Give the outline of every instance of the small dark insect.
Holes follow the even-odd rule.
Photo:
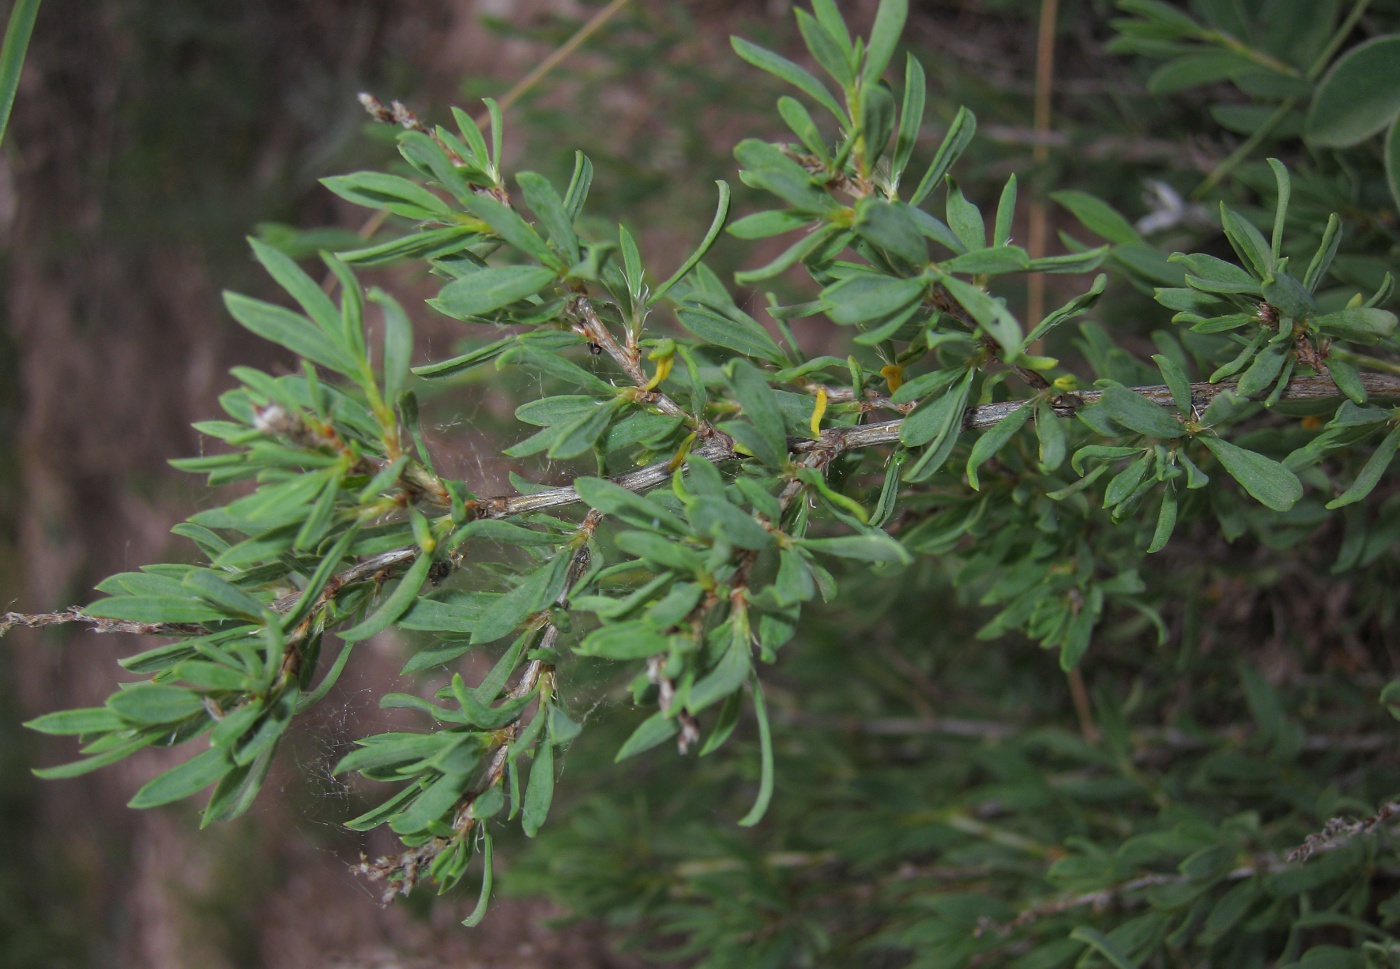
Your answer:
[[[436,586],[450,576],[453,567],[447,561],[436,561],[430,566],[427,577],[430,582]]]
[[[589,352],[593,355],[600,355],[603,351],[603,347],[599,344],[595,342],[589,342]]]

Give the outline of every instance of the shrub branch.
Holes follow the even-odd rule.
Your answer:
[[[61,612],[40,614],[6,613],[0,616],[0,637],[16,627],[35,628],[78,622],[90,625],[93,632],[164,636],[192,636],[208,632],[201,626],[184,623],[144,623],[90,616],[75,606]],[[789,450],[797,455],[822,452],[831,457],[846,451],[898,442],[903,419],[823,430],[819,439],[789,439]],[[499,519],[573,504],[581,501],[574,487],[569,485],[526,495],[510,495],[479,499],[470,513],[475,518]],[[335,576],[328,587],[338,590],[369,580],[385,581],[402,573],[421,553],[416,544],[380,553],[354,565]],[[612,478],[612,482],[640,494],[669,482],[679,463],[673,458]],[[1032,401],[1016,400],[969,407],[963,415],[964,430],[987,430]],[[1292,380],[1280,399],[1293,401],[1335,399],[1342,394],[1329,376],[1302,376]],[[690,453],[719,464],[738,457],[732,440],[706,425],[709,435]],[[1360,379],[1370,396],[1400,399],[1400,375],[1360,374]],[[1236,390],[1236,382],[1208,383],[1190,384],[1193,408],[1202,409],[1220,395]],[[1090,390],[1060,397],[1056,411],[1068,417],[1099,398],[1102,392]],[[1132,387],[1134,392],[1161,406],[1175,406],[1168,386]],[[283,615],[298,605],[300,593],[291,593],[275,601],[273,611]],[[600,334],[608,338],[620,364],[631,357],[597,322]],[[662,393],[651,402],[668,414],[667,404],[681,414],[685,413]],[[646,380],[633,359],[634,379]]]

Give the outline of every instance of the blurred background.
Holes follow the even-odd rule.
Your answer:
[[[288,362],[232,323],[218,298],[224,288],[271,296],[242,239],[252,233],[315,250],[360,229],[365,217],[319,187],[317,178],[392,162],[392,133],[373,129],[354,97],[362,90],[405,101],[425,119],[443,121],[451,103],[476,111],[483,95],[499,97],[603,10],[603,4],[566,0],[92,0],[77,7],[51,2],[41,10],[0,167],[0,604],[31,613],[92,601],[92,586],[109,573],[188,553],[167,531],[206,502],[199,479],[170,471],[167,459],[199,453],[190,421],[214,417],[232,365],[285,368]],[[128,638],[55,629],[7,636],[0,662],[0,967],[463,967],[630,966],[605,923],[553,924],[563,910],[527,895],[501,898],[481,929],[461,930],[462,900],[409,900],[384,910],[348,867],[377,846],[337,827],[350,799],[328,766],[379,715],[365,685],[391,679],[399,664],[393,641],[368,651],[287,750],[256,809],[236,822],[200,832],[194,803],[135,813],[124,802],[167,762],[156,751],[75,780],[39,784],[28,769],[69,759],[70,749],[17,727],[40,712],[101,702],[116,671],[115,658],[142,648]],[[716,177],[730,180],[747,208],[729,151],[741,136],[780,138],[775,82],[736,59],[727,40],[736,33],[799,58],[791,5],[783,0],[630,0],[577,51],[506,110],[508,168],[566,177],[575,148],[587,152],[597,169],[590,212],[632,226],[654,266],[673,266],[709,223]],[[906,42],[929,68],[930,120],[920,151],[924,159],[960,103],[982,120],[978,146],[958,174],[967,194],[990,201],[1010,171],[1021,173],[1024,199],[1044,185],[1089,186],[1136,217],[1144,212],[1140,171],[1170,168],[1186,188],[1222,154],[1185,112],[1147,99],[1138,69],[1101,53],[1111,9],[1106,0],[1063,0],[1058,21],[1053,136],[1033,131],[1038,0],[914,0]],[[468,447],[501,409],[469,396],[443,406],[436,432],[454,470],[487,492],[505,471]],[[418,303],[419,359],[445,357],[455,334]],[[764,257],[726,238],[710,261],[722,278]],[[876,0],[840,4],[857,30],[868,30]],[[388,283],[411,293],[416,281],[387,274]],[[1138,293],[1116,297],[1129,317]]]

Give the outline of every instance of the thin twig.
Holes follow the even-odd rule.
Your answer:
[[[541,62],[502,96],[499,102],[501,110],[505,110],[566,59],[609,20],[627,6],[630,0],[614,0],[608,6],[599,11],[583,25],[566,41]],[[478,126],[483,126],[489,116],[476,118]]]
[[[1032,159],[1036,173],[1041,173],[1048,158],[1054,76],[1055,30],[1058,17],[1058,0],[1041,0],[1038,26],[1033,127],[1036,139],[1032,146]],[[1027,251],[1033,260],[1044,256],[1047,248],[1048,220],[1047,202],[1038,190],[1030,202]],[[1044,313],[1046,281],[1044,273],[1032,273],[1027,278],[1027,319],[1037,323]],[[1032,354],[1039,354],[1042,341],[1037,341],[1029,348]]]
[[[463,795],[454,808],[451,836],[437,836],[422,844],[395,855],[381,856],[371,863],[364,855],[351,870],[366,877],[370,881],[383,881],[387,886],[381,897],[381,904],[387,906],[399,895],[408,895],[416,885],[421,873],[431,867],[433,861],[456,840],[467,837],[481,819],[472,816],[472,808],[478,798],[503,781],[509,761],[510,746],[518,736],[520,723],[525,714],[523,710],[509,722],[495,731],[495,749],[479,782]],[[590,556],[587,540],[600,524],[603,515],[595,510],[588,513],[579,527],[579,543],[572,553],[563,588],[556,599],[556,604],[563,604],[588,567]],[[527,663],[518,682],[505,696],[507,703],[525,697],[553,675],[553,666],[540,658]],[[558,636],[558,627],[552,621],[546,625],[537,648],[540,652],[552,651]]]
[[[1086,744],[1093,746],[1097,745],[1100,739],[1100,732],[1095,722],[1085,683],[1080,669],[1076,666],[1070,669],[1066,675],[1072,701],[1080,726],[1082,736]]]
[[[1274,874],[1300,866],[1311,856],[1344,848],[1358,837],[1381,833],[1395,833],[1387,826],[1400,811],[1400,801],[1386,804],[1375,816],[1359,821],[1335,818],[1329,820],[1321,833],[1310,835],[1305,843],[1285,856],[1265,855],[1256,858],[1251,864],[1236,867],[1223,876],[1223,881],[1240,881],[1261,874]],[[989,919],[982,920],[976,931],[978,937],[991,930],[1005,935],[1045,917],[1084,907],[1091,907],[1097,910],[1113,905],[1122,906],[1142,902],[1135,893],[1158,886],[1182,884],[1193,881],[1190,875],[1158,873],[1143,876],[1110,888],[1076,895],[1064,895],[1045,900],[1025,909],[1009,923],[996,923]]]
[[[34,615],[7,612],[0,619],[0,637],[16,626],[31,627],[77,622],[90,623],[96,632],[123,632],[150,635],[188,636],[204,633],[202,627],[185,624],[148,624],[102,619],[72,608],[64,612]],[[788,439],[789,452],[803,455],[821,451],[827,460],[846,451],[898,442],[903,419],[865,425],[824,429],[819,439]],[[477,500],[472,512],[475,518],[498,519],[577,503],[581,500],[572,485],[525,495],[510,495]],[[409,566],[421,552],[415,544],[376,555],[335,576],[340,588],[376,577],[388,579]],[[639,494],[669,482],[676,468],[673,458],[612,478],[615,483]],[[1020,400],[970,407],[964,413],[963,429],[985,430],[1005,419],[1030,401]],[[1337,398],[1342,395],[1330,378],[1318,376],[1295,377],[1281,397],[1285,400],[1316,400]],[[737,457],[733,441],[716,430],[690,453],[719,464]],[[1370,395],[1386,398],[1400,398],[1400,377],[1384,374],[1364,374],[1359,377]],[[1193,408],[1204,408],[1219,395],[1236,390],[1233,382],[1214,384],[1201,382],[1190,384]],[[1167,386],[1133,387],[1134,392],[1163,407],[1175,406]],[[1071,414],[1101,397],[1101,391],[1078,391],[1072,398],[1066,397],[1060,410]],[[288,611],[299,601],[299,592],[278,599],[273,608],[282,614]]]
[[[943,736],[995,742],[1017,735],[1025,730],[1024,726],[992,720],[978,720],[955,717],[886,717],[864,718],[803,712],[783,715],[783,720],[801,726],[881,737]],[[1149,755],[1154,749],[1185,750],[1202,750],[1218,745],[1240,745],[1250,736],[1251,727],[1241,725],[1215,727],[1208,732],[1200,733],[1171,728],[1133,730],[1134,758]],[[1308,735],[1300,743],[1303,752],[1367,754],[1384,750],[1394,745],[1395,738],[1386,732],[1372,734]]]

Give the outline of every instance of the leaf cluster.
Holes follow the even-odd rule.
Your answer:
[[[567,183],[502,170],[503,114],[489,99],[487,132],[456,110],[454,128],[406,122],[397,145],[413,176],[365,171],[325,180],[329,191],[391,217],[391,238],[323,256],[337,299],[277,247],[255,240],[252,251],[294,307],[228,294],[231,316],[300,359],[300,372],[277,377],[240,367],[220,418],[195,425],[224,448],[176,466],[251,490],[176,527],[204,559],[117,574],[76,618],[171,640],[122,662],[132,675],[101,707],[48,714],[30,727],[80,738],[82,759],[40,774],[73,777],[154,745],[191,744],[198,752],[138,790],[131,805],[152,808],[210,788],[205,824],[247,811],[291,722],[328,695],[359,643],[396,628],[418,645],[403,673],[454,670],[431,697],[388,692],[380,705],[412,712],[423,726],[362,737],[335,769],[396,788],[347,827],[390,829],[405,850],[364,867],[397,891],[458,885],[480,852],[478,922],[491,895],[493,841],[509,821],[534,838],[551,812],[560,755],[584,733],[569,681],[601,666],[642,714],[616,742],[620,761],[670,742],[706,756],[752,725],[758,744],[742,826],[762,821],[786,765],[831,808],[869,810],[872,831],[915,830],[908,843],[836,827],[807,839],[811,867],[860,873],[909,851],[950,855],[959,891],[930,890],[941,875],[869,889],[889,910],[853,932],[860,947],[921,954],[914,964],[960,966],[1023,947],[1028,965],[1139,964],[1165,950],[1241,966],[1303,958],[1301,920],[1279,947],[1277,923],[1296,903],[1351,931],[1376,900],[1373,842],[1335,844],[1315,866],[1279,860],[1278,845],[1303,837],[1297,813],[1376,803],[1380,791],[1279,793],[1307,745],[1270,686],[1250,669],[1238,674],[1269,763],[1267,772],[1212,733],[1192,755],[1142,769],[1125,702],[1100,698],[1101,743],[1025,726],[931,778],[961,793],[923,809],[849,784],[831,764],[804,763],[773,713],[775,665],[794,652],[809,614],[891,588],[940,589],[981,616],[966,638],[1036,641],[1071,672],[1105,644],[1167,643],[1182,620],[1157,563],[1203,535],[1295,553],[1328,527],[1344,533],[1334,568],[1350,576],[1386,555],[1400,516],[1382,480],[1400,444],[1391,277],[1363,294],[1334,285],[1341,219],[1297,221],[1290,168],[1270,158],[1272,209],[1262,217],[1221,204],[1221,230],[1229,251],[1160,254],[1108,203],[1080,191],[1055,197],[1104,243],[1037,257],[1012,242],[1019,192],[1013,175],[992,205],[977,205],[950,175],[977,130],[972,112],[958,110],[917,180],[908,179],[926,122],[926,74],[910,55],[898,86],[887,80],[908,11],[904,0],[882,0],[869,38],[853,37],[834,2],[817,0],[797,25],[822,76],[737,37],[736,54],[794,88],[777,106],[794,140],[737,144],[740,178],[773,206],[729,222],[729,186],[692,254],[664,276],[649,266],[633,233],[586,219],[593,164],[579,152]],[[775,930],[766,914],[796,898],[818,913],[798,864],[754,862],[712,832],[716,869],[640,887],[602,847],[609,885],[583,907],[636,906],[720,966],[760,938],[768,965],[815,958],[833,945],[806,913]],[[515,408],[515,494],[485,495],[440,472],[420,426],[419,394],[513,375],[539,391]],[[1240,52],[1231,35],[1164,4],[1130,0],[1119,47],[1172,60],[1157,86],[1224,78],[1296,99],[1282,55]],[[1004,282],[1029,273],[1087,274],[1101,268],[1153,291],[1178,327],[1155,329],[1149,357],[1090,316],[1110,281],[1104,272],[1043,319],[1018,320]],[[462,353],[414,368],[411,313],[360,275],[399,262],[423,267],[437,287],[426,308],[464,325]],[[765,326],[702,261],[725,229],[740,240],[793,237],[777,258],[735,277],[742,286],[803,274],[811,298],[786,306],[770,293]],[[822,318],[851,335],[847,357],[804,352],[800,321]],[[1344,91],[1360,45],[1342,56],[1315,93],[1313,108]],[[1147,910],[1096,924],[1073,899],[1102,897]],[[707,899],[708,922],[655,887],[682,883]],[[491,672],[471,686],[454,664],[488,650]],[[612,845],[627,832],[606,816],[582,842]],[[1223,45],[1231,56],[1205,62],[1200,46]],[[1212,24],[1236,6],[1202,3]],[[1337,50],[1293,51],[1322,64]]]

